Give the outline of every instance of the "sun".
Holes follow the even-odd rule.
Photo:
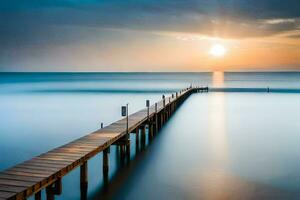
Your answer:
[[[226,54],[227,50],[226,49],[223,45],[219,44],[214,44],[211,48],[209,52],[210,54],[211,55],[215,57],[222,57]]]

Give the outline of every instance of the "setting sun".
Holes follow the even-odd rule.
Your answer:
[[[209,53],[211,53],[209,54],[215,57],[221,57],[225,55],[227,50],[226,49],[223,45],[219,44],[216,44],[212,46]]]

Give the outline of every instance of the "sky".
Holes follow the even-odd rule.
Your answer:
[[[300,0],[294,0],[83,0],[0,0],[0,71],[123,71],[144,71],[148,72],[173,71],[276,71],[300,70]],[[215,45],[224,46],[225,54],[221,56],[212,55],[211,50]]]

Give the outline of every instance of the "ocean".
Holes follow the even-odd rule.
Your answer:
[[[0,124],[0,170],[3,170],[89,133],[100,128],[101,123],[107,125],[121,118],[121,106],[129,103],[129,113],[133,113],[145,107],[145,101],[150,100],[151,104],[161,99],[162,95],[169,95],[174,92],[192,85],[213,87],[252,88],[251,92],[214,92],[194,94],[188,98],[145,151],[135,154],[133,141],[130,165],[120,166],[113,146],[110,155],[109,189],[104,189],[103,185],[101,153],[89,161],[89,199],[232,199],[300,199],[300,147],[298,143],[300,139],[298,117],[300,110],[300,73],[292,72],[230,73],[216,72],[212,73],[0,73],[0,109],[1,113]],[[57,199],[69,200],[80,199],[79,180],[79,171],[78,169],[63,178],[63,193]],[[278,92],[255,92],[257,88],[268,88]],[[131,135],[132,142],[135,136]]]

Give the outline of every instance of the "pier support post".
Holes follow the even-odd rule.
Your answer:
[[[54,200],[54,194],[52,188],[54,186],[50,185],[46,187],[46,199],[49,200]]]
[[[146,143],[145,132],[145,126],[143,126],[141,130],[141,147],[144,151]]]
[[[127,161],[130,161],[130,143],[129,134],[127,134],[125,135],[117,141],[114,143],[113,144],[113,145],[117,145],[117,147],[119,150],[120,160],[121,165],[124,165],[126,160],[125,158],[127,157]]]
[[[120,149],[121,159],[121,165],[124,165],[125,161],[125,145],[120,145]]]
[[[55,181],[53,191],[55,195],[60,195],[62,192],[62,180],[63,179],[59,178]]]
[[[81,195],[81,199],[83,200],[87,199],[87,195],[88,183],[88,166],[86,160],[80,167],[80,183]]]
[[[108,148],[104,150],[103,153],[103,172],[104,174],[108,173],[109,169],[109,153]]]
[[[139,128],[136,128],[136,136],[135,140],[136,150],[136,154],[139,150]]]
[[[126,152],[127,162],[131,161],[130,160],[130,140],[128,140],[130,139],[126,140]]]
[[[148,135],[149,140],[150,142],[153,138],[153,124],[152,120],[149,124],[149,127],[148,132],[149,130]]]
[[[108,181],[109,167],[109,153],[110,147],[106,148],[103,152],[103,173],[104,185],[106,186],[108,185]]]
[[[42,199],[41,196],[41,191],[40,191],[35,194],[35,198],[33,199],[37,200],[41,200]]]
[[[160,122],[161,120],[160,125],[160,130],[163,126],[164,122],[164,111],[162,111],[160,115]]]
[[[56,195],[60,195],[62,192],[62,183],[61,178],[58,178],[55,182],[47,187],[46,188],[46,194],[47,200],[54,200],[55,196]],[[39,192],[35,194],[35,199],[37,199],[41,198],[41,194],[38,194],[42,191],[39,191]]]

